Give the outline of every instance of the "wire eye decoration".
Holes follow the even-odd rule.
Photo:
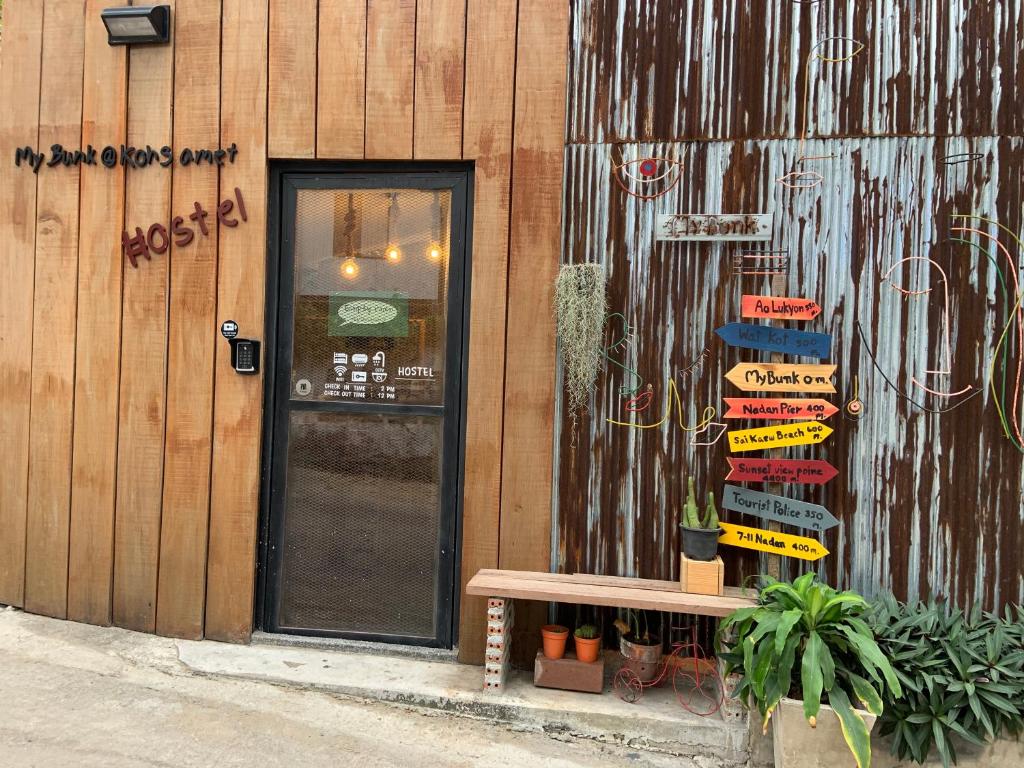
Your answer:
[[[851,61],[866,49],[865,44],[853,38],[844,36],[829,36],[821,39],[813,46],[808,54],[804,71],[803,116],[799,145],[799,156],[796,162],[797,168],[777,178],[776,182],[787,189],[802,190],[816,188],[824,182],[824,176],[817,171],[804,168],[804,164],[833,158],[836,155],[809,156],[805,154],[807,140],[809,135],[808,129],[810,106],[809,100],[810,72],[812,62],[816,59],[824,63],[841,63]],[[850,44],[851,50],[843,56],[830,56],[823,53],[822,48],[828,44]]]
[[[984,155],[979,152],[962,152],[945,155],[941,158],[940,162],[947,166],[953,166],[973,163],[984,159]]]
[[[857,421],[863,416],[864,410],[864,404],[859,395],[859,377],[853,376],[853,393],[851,399],[845,403],[843,411],[845,417],[850,420]]]
[[[647,201],[656,199],[666,194],[678,185],[683,171],[683,163],[679,160],[672,158],[650,156],[613,165],[612,174],[617,183],[626,193],[635,198]]]

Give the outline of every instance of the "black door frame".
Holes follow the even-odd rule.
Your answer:
[[[463,481],[464,476],[466,381],[468,369],[468,348],[473,186],[473,169],[470,163],[426,163],[314,162],[292,161],[270,163],[266,288],[263,438],[255,616],[257,629],[285,633],[450,648],[457,643],[460,603]],[[449,253],[446,370],[443,406],[387,405],[387,413],[432,413],[445,409],[442,442],[441,500],[438,563],[438,584],[435,609],[436,637],[383,635],[376,633],[274,627],[279,595],[280,559],[273,551],[281,533],[284,486],[273,481],[282,476],[287,456],[287,399],[290,379],[291,331],[281,334],[280,317],[292,317],[292,273],[285,275],[282,267],[294,264],[295,193],[298,189],[379,188],[398,185],[424,189],[445,188],[453,189]],[[304,403],[304,411],[367,412],[363,403]]]

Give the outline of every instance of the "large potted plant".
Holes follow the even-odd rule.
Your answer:
[[[1002,616],[977,610],[967,613],[940,600],[904,604],[889,595],[876,600],[868,620],[902,685],[903,696],[883,695],[885,708],[879,722],[879,735],[888,738],[892,754],[900,759],[924,763],[935,752],[946,768],[957,763],[957,742],[976,745],[974,765],[992,764],[986,751],[992,742],[1004,736],[1019,736],[1024,729],[1024,608],[1009,605]]]
[[[707,502],[703,519],[700,516],[696,500],[694,479],[691,475],[688,479],[688,495],[683,510],[683,519],[680,524],[683,553],[692,560],[707,561],[713,560],[717,554],[719,537],[722,533],[713,493],[709,491],[707,495]]]
[[[883,712],[882,693],[886,690],[895,697],[901,696],[901,684],[863,617],[869,606],[865,599],[852,591],[838,592],[808,573],[789,583],[767,578],[756,606],[738,610],[722,621],[717,639],[718,653],[726,661],[726,676],[735,669],[742,675],[735,694],[760,713],[763,732],[767,732],[769,720],[773,720],[777,768],[798,764],[789,756],[812,749],[819,754],[845,744],[854,757],[858,768],[869,768],[871,756],[869,720]],[[817,731],[808,744],[806,732],[792,728],[795,713]],[[864,710],[856,709],[853,702],[857,701]]]

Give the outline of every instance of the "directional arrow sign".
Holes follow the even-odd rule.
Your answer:
[[[743,295],[741,301],[741,315],[745,318],[757,318],[791,320],[811,320],[821,313],[821,307],[813,300],[801,298],[778,297],[755,295]]]
[[[814,419],[823,420],[838,412],[838,408],[827,400],[812,398],[777,399],[767,398],[725,398],[728,410],[723,417],[736,419],[740,418],[774,420],[803,420]]]
[[[833,430],[822,422],[811,421],[742,430],[733,430],[728,433],[729,444],[731,452],[743,452],[790,446],[813,444],[821,443]]]
[[[826,530],[836,526],[840,523],[827,509],[822,506],[727,484],[724,486],[722,504],[724,508],[753,515],[766,520],[785,523],[813,530]]]
[[[825,460],[757,459],[739,459],[727,458],[731,470],[725,479],[740,482],[789,483],[824,484],[837,476],[838,470]]]
[[[726,523],[722,522],[720,526],[726,532],[719,537],[719,543],[812,561],[817,560],[830,553],[818,540],[805,537]]]
[[[736,347],[827,359],[830,357],[831,343],[831,335],[755,324],[739,323],[728,323],[715,331],[727,344]]]
[[[734,366],[724,377],[743,391],[800,392],[835,393],[836,389],[830,381],[836,370],[836,365],[795,364],[779,363],[741,363]]]

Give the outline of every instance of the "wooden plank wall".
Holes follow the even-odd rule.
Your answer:
[[[0,427],[0,460],[13,470],[0,476],[0,600],[43,613],[182,637],[246,641],[252,629],[262,432],[262,378],[235,375],[217,327],[227,318],[238,322],[242,337],[264,335],[268,159],[473,161],[475,171],[462,583],[482,567],[549,568],[554,341],[548,288],[558,262],[568,17],[537,0],[260,0],[226,0],[212,11],[204,0],[175,0],[172,44],[130,49],[109,46],[98,14],[112,0],[88,0],[82,12],[51,17],[51,4],[25,0],[8,9],[0,61],[3,80],[0,138],[5,158],[19,145],[170,145],[177,157],[181,149],[237,145],[237,160],[217,171],[206,167],[44,168],[38,174],[0,162]],[[121,253],[121,231],[190,214],[196,201],[211,212],[238,188],[244,196],[248,221],[128,266]],[[483,658],[483,601],[465,598],[460,623],[462,660]],[[46,77],[58,62],[70,78]]]

